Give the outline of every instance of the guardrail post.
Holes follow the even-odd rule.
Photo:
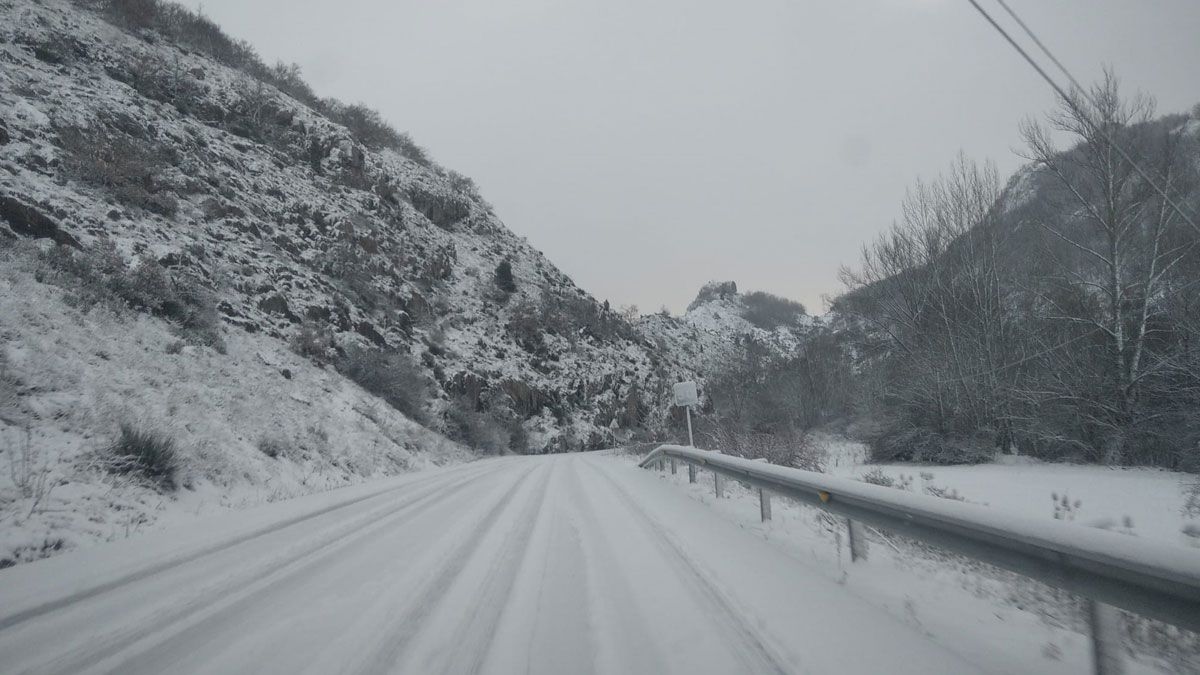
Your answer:
[[[671,474],[674,475],[677,473],[677,461],[673,456],[670,460],[670,464]]]
[[[693,483],[693,484],[697,482],[697,476],[696,465],[689,463],[688,466],[689,483]]]
[[[762,488],[759,488],[760,506],[760,512],[761,520],[764,522],[768,521],[772,519],[771,506],[771,500],[770,493],[766,490]]]
[[[724,481],[723,477],[719,472],[713,471],[714,479],[715,496],[719,499],[723,497],[724,488],[723,490]]]
[[[859,560],[866,560],[868,556],[868,547],[863,525],[853,520],[847,519],[848,538],[851,557],[851,562],[855,562]]]
[[[1124,675],[1126,671],[1122,657],[1122,647],[1120,614],[1116,608],[1094,600],[1086,600],[1087,617],[1090,629],[1093,660],[1093,674],[1098,675]]]

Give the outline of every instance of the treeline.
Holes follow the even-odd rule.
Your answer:
[[[849,291],[834,303],[835,316],[846,325],[856,372],[853,416],[870,422],[865,434],[878,458],[968,462],[998,451],[1111,464],[1149,464],[1200,471],[1200,238],[1197,170],[1200,105],[1192,114],[1153,119],[1153,102],[1143,96],[1122,97],[1116,78],[1110,73],[1087,93],[1077,92],[1044,122],[1027,122],[1021,128],[1030,164],[1003,188],[993,168],[961,159],[946,176],[911,190],[898,223],[863,250],[859,266],[842,272]],[[1051,139],[1067,136],[1077,145],[1063,152]]]
[[[851,408],[856,385],[848,352],[841,336],[830,329],[819,327],[811,329],[800,352],[786,356],[748,336],[741,346],[741,357],[729,363],[723,371],[708,378],[705,384],[705,407],[694,420],[697,445],[744,457],[765,459],[775,464],[813,470],[822,470],[820,453],[809,443],[808,430],[842,420]],[[677,437],[685,433],[682,419],[673,419],[673,430]]]
[[[165,0],[74,0],[76,4],[99,12],[114,24],[133,31],[153,30],[176,44],[193,49],[228,67],[238,70],[263,83],[274,87],[348,129],[359,142],[373,149],[389,148],[424,166],[434,166],[425,150],[416,144],[407,133],[396,130],[376,111],[362,104],[345,104],[335,99],[319,97],[303,78],[298,65],[281,62],[268,66],[248,42],[230,37],[221,27],[202,13]]]

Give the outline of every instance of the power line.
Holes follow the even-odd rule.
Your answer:
[[[1022,29],[1038,47],[1070,81],[1073,87],[1083,95],[1087,95],[1086,91],[1070,72],[1038,37],[1032,30],[1012,8],[1008,4],[1005,0],[996,0],[1008,14]]]
[[[977,0],[967,0],[988,22],[1058,94],[1078,115],[1087,126],[1103,137],[1134,170],[1144,180],[1157,192],[1178,216],[1200,234],[1200,227],[1176,202],[1116,141],[1102,126],[1093,121],[1090,114],[1081,108],[1075,97],[1068,95],[1063,88],[991,15]],[[1094,107],[1099,108],[1079,82],[1021,18],[1004,0],[996,0],[1037,46],[1069,80],[1075,91]]]

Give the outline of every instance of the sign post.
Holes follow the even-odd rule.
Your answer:
[[[685,408],[689,438],[689,447],[695,447],[694,443],[690,413],[691,407],[698,404],[698,395],[695,381],[678,382],[673,385],[674,401],[676,406],[680,406]]]

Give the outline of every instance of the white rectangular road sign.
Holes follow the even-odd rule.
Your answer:
[[[674,401],[676,406],[686,407],[698,405],[698,395],[695,381],[678,382],[673,385]]]

